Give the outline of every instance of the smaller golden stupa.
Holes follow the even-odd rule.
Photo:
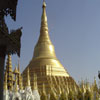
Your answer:
[[[10,91],[12,89],[13,83],[13,73],[12,66],[11,55],[9,53],[8,56],[6,64],[6,69],[5,73],[7,76],[7,87]]]
[[[6,84],[5,87],[7,84],[7,89],[10,90],[14,89],[13,88],[13,84],[14,85],[16,81],[15,81],[17,77],[17,85],[18,83],[20,90],[22,87],[22,77],[20,72],[20,68],[19,61],[18,62],[18,69],[17,66],[15,68],[13,72],[12,67],[12,63],[11,56],[9,53],[8,56],[6,64],[5,75],[4,84]],[[7,77],[7,78],[6,79],[6,77]],[[7,80],[7,81],[6,82],[6,80]]]

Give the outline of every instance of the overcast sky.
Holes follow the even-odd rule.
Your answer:
[[[100,0],[46,0],[47,8],[46,7],[47,12],[49,31],[51,40],[55,47],[55,49],[57,57],[70,74],[76,81],[81,80],[81,78],[85,79],[89,79],[89,81],[93,81],[95,75],[98,80],[98,70],[100,70]],[[6,19],[7,24],[9,27],[9,29],[16,29],[22,26],[23,28],[23,33],[21,41],[22,47],[21,45],[21,50],[20,67],[22,72],[24,69],[29,63],[33,56],[34,47],[37,42],[40,32],[40,26],[42,10],[42,0],[19,0],[17,8],[17,18],[15,23],[9,16]],[[15,55],[12,56],[12,60],[13,70],[18,62],[18,57]]]

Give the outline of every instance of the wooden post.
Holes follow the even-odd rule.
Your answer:
[[[3,100],[3,90],[4,76],[4,71],[5,61],[6,51],[6,47],[4,46],[0,46],[0,100]]]

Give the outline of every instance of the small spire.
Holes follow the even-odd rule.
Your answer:
[[[27,86],[30,86],[30,77],[29,73],[29,69],[28,67],[27,74]]]
[[[96,77],[94,77],[94,84],[96,84]]]
[[[15,85],[15,92],[18,92],[18,86],[17,82],[17,78],[16,76]]]
[[[5,90],[9,89],[7,87],[7,72],[5,72],[5,76],[4,81],[5,79],[4,84],[4,90]]]
[[[15,67],[14,72],[14,74],[19,74],[19,72],[17,68],[18,67]]]
[[[46,5],[45,1],[43,1],[43,5],[42,6],[43,10],[41,20],[41,31],[45,29],[48,31],[48,25],[47,20],[46,9]],[[44,30],[44,32],[45,32],[45,31]]]
[[[93,89],[95,91],[99,90],[98,89],[96,81],[96,77],[94,77],[94,80]]]
[[[13,73],[12,68],[12,63],[11,56],[12,55],[8,54],[6,65],[7,78],[7,86],[10,91],[11,86],[12,88],[13,76],[12,78]]]
[[[20,60],[18,58],[18,70],[20,74]]]
[[[37,90],[38,89],[37,86],[37,76],[34,72],[34,81],[33,86],[33,90]]]

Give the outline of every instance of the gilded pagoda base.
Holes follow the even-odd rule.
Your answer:
[[[62,92],[63,91],[68,91],[69,89],[73,89],[77,88],[77,84],[76,83],[73,79],[74,78],[70,77],[66,70],[65,71],[64,67],[61,66],[56,69],[57,68],[53,66],[51,67],[48,65],[40,67],[39,68],[39,63],[40,63],[40,65],[42,64],[39,61],[39,58],[38,60],[38,64],[35,63],[37,62],[35,59],[34,61],[32,60],[29,65],[30,66],[26,68],[22,74],[23,76],[23,86],[26,87],[27,85],[26,80],[27,82],[27,68],[29,68],[30,80],[31,87],[33,88],[34,84],[34,72],[37,76],[37,86],[40,93],[43,92],[43,88],[45,87],[46,94],[47,93],[49,93],[52,89],[58,94]],[[45,62],[44,60],[43,62]]]

